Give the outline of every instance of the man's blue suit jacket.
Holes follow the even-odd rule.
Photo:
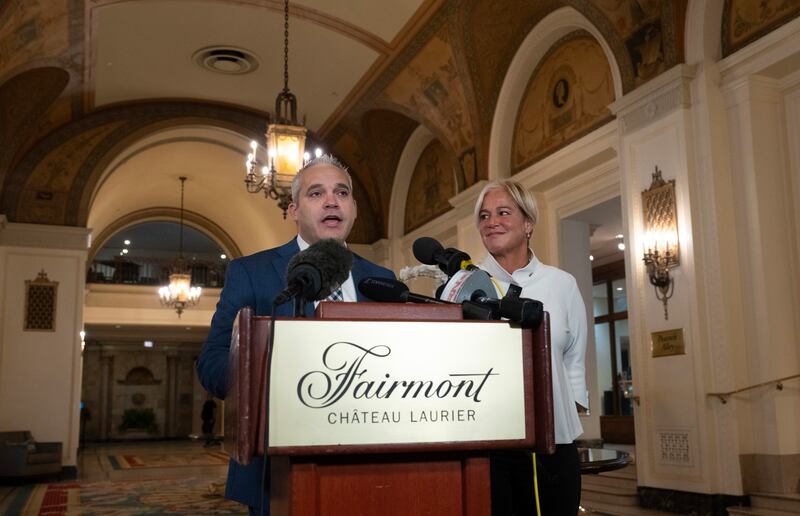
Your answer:
[[[264,316],[271,315],[272,303],[277,294],[286,287],[286,273],[289,260],[300,251],[296,238],[281,246],[234,260],[228,266],[225,283],[211,323],[211,327],[197,363],[198,376],[202,385],[217,398],[224,399],[227,393],[227,365],[233,323],[240,309],[247,306],[252,307],[257,315]],[[263,460],[257,456],[247,467],[230,460],[226,490],[227,497],[253,507],[259,507],[261,503],[261,483]],[[354,255],[354,263],[351,271],[356,287],[363,278],[370,277],[396,278],[391,271]],[[292,302],[277,307],[277,316],[292,316]],[[358,302],[370,300],[357,291]],[[269,481],[265,487],[269,491]],[[268,495],[264,502],[268,505]]]

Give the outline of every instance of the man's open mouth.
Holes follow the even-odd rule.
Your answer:
[[[343,219],[339,216],[335,215],[328,215],[322,219],[323,224],[332,226],[335,225],[339,224],[342,220]]]

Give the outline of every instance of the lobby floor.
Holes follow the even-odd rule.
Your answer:
[[[57,482],[56,478],[30,484],[0,485],[0,514],[9,516],[46,515],[142,515],[168,514],[173,515],[239,515],[248,513],[243,506],[222,497],[227,468],[226,457],[219,446],[204,447],[200,441],[173,441],[155,442],[144,442],[89,444],[79,450],[77,479]],[[666,514],[635,507],[612,507],[583,502],[585,509],[581,514],[636,516],[653,516]]]
[[[247,515],[246,507],[222,497],[227,469],[227,458],[218,445],[206,448],[199,441],[166,441],[162,442],[145,442],[89,444],[79,450],[76,480],[60,480],[53,478],[38,479],[31,483],[15,483],[11,485],[0,485],[0,514],[9,516],[48,515],[157,515],[161,514],[180,515]]]

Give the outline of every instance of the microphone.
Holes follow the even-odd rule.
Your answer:
[[[537,328],[542,321],[543,317],[543,305],[540,301],[527,298],[513,297],[506,297],[498,299],[482,296],[476,296],[471,300],[479,304],[491,307],[493,316],[497,319],[504,318],[512,322],[520,324],[524,328]]]
[[[471,257],[466,253],[454,248],[449,248],[445,249],[439,242],[432,238],[428,237],[421,237],[414,241],[412,248],[415,258],[423,264],[432,265],[438,265],[440,269],[449,276],[453,276],[458,271],[464,269],[472,270],[475,266],[471,264]]]
[[[369,277],[361,280],[358,286],[360,292],[367,297],[378,302],[391,302],[400,303],[411,302],[416,303],[447,304],[446,302],[430,297],[409,292],[409,289],[403,282],[388,278]]]
[[[475,300],[478,296],[489,298],[499,298],[500,294],[491,277],[488,273],[476,267],[474,270],[459,270],[453,276],[445,285],[439,297],[443,300],[454,302],[461,302],[467,300]]]
[[[340,241],[333,239],[323,239],[313,244],[293,257],[289,262],[287,269],[287,287],[277,295],[274,301],[275,306],[282,304],[294,297],[299,297],[305,300],[312,301],[325,299],[348,278],[353,262],[353,255]]]
[[[473,270],[459,270],[445,285],[440,298],[446,301],[463,303],[469,301],[487,307],[491,312],[493,320],[503,318],[520,325],[525,328],[535,328],[541,323],[543,316],[543,307],[540,301],[520,297],[521,287],[503,282],[498,282],[506,286],[507,291],[505,296],[501,298],[494,280],[489,274],[479,268]]]
[[[403,303],[407,302],[429,304],[457,304],[410,292],[407,286],[399,280],[372,277],[361,280],[358,286],[361,293],[372,300],[379,302],[388,302]],[[490,320],[494,319],[492,309],[484,304],[473,302],[469,300],[465,300],[461,303],[463,318],[473,320]]]

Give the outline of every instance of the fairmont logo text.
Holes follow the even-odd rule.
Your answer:
[[[342,399],[407,399],[430,398],[470,400],[475,403],[481,403],[480,395],[490,377],[498,375],[491,366],[484,372],[452,372],[441,378],[418,378],[394,379],[387,373],[370,374],[370,367],[379,368],[379,361],[391,355],[391,348],[383,344],[367,348],[351,342],[341,341],[328,345],[322,354],[322,368],[302,374],[297,384],[297,395],[301,403],[310,408],[329,408]]]

